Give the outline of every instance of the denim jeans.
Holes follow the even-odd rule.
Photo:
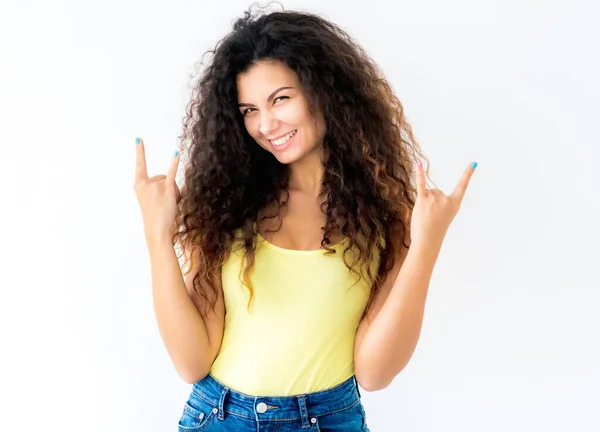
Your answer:
[[[299,395],[278,397],[264,396],[252,396],[232,390],[209,375],[193,385],[191,393],[186,403],[178,426],[180,432],[219,432],[224,431],[253,432],[289,432],[293,431],[320,432],[335,432],[339,431],[352,432],[368,432],[365,413],[357,383],[354,376],[333,388],[317,392]]]

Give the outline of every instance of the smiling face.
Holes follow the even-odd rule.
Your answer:
[[[282,164],[289,164],[300,160],[315,151],[320,151],[326,129],[322,114],[314,115],[309,111],[309,102],[296,74],[279,61],[261,61],[237,76],[237,86],[239,109],[243,116],[246,129],[252,138],[262,147],[273,154]]]

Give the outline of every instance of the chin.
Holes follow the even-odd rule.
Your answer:
[[[288,165],[298,161],[299,160],[301,160],[303,155],[289,155],[283,154],[279,155],[275,153],[271,152],[273,155],[281,164]]]
[[[290,164],[298,161],[304,158],[310,151],[304,148],[301,145],[290,148],[283,151],[279,151],[271,147],[265,149],[272,154],[280,163],[285,164]]]

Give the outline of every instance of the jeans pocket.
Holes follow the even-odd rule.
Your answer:
[[[190,398],[185,404],[182,415],[179,421],[178,426],[179,432],[199,432],[205,430],[216,417],[216,408],[214,408],[208,404],[195,398]]]
[[[317,431],[338,432],[363,432],[367,430],[364,410],[359,400],[353,404],[341,410],[337,410],[330,413],[324,414],[316,417],[316,421],[315,425]]]

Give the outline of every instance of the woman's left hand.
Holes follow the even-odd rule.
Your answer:
[[[427,189],[424,170],[421,162],[417,167],[417,174],[416,178],[417,190],[417,196],[411,219],[411,244],[417,244],[435,247],[441,247],[443,240],[450,225],[458,212],[470,180],[478,163],[471,163],[464,172],[462,177],[450,195],[445,195],[444,192],[438,189]]]

